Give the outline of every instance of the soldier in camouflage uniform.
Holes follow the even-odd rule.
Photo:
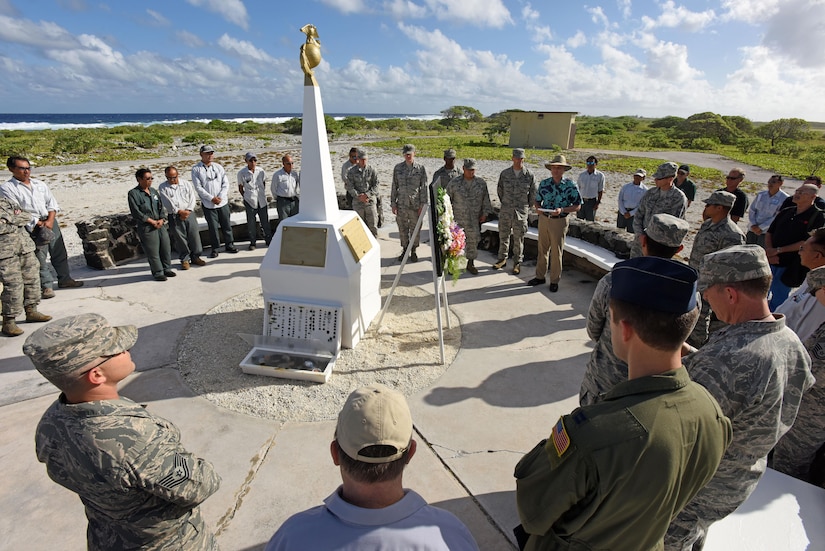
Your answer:
[[[346,180],[346,191],[352,198],[352,206],[354,211],[359,214],[374,236],[378,236],[377,227],[378,215],[376,206],[378,195],[378,178],[375,169],[367,165],[368,155],[366,151],[358,148],[356,165],[349,169]]]
[[[443,157],[445,164],[434,173],[432,184],[434,193],[438,187],[445,188],[452,179],[460,176],[462,172],[459,168],[455,166],[456,152],[454,149],[448,149],[444,151],[444,157]]]
[[[684,218],[687,207],[687,199],[683,192],[676,187],[673,183],[678,167],[674,162],[667,162],[660,165],[653,176],[655,187],[648,190],[642,198],[634,214],[633,227],[636,237],[631,248],[631,258],[641,256],[642,252],[639,235],[649,223],[653,215],[660,213],[670,214],[679,218]]]
[[[23,350],[40,373],[63,392],[42,416],[35,435],[36,454],[40,462],[45,463],[49,477],[62,486],[78,494],[85,507],[88,522],[87,543],[90,550],[136,549],[166,551],[217,550],[215,538],[202,519],[198,505],[219,488],[220,479],[210,463],[193,455],[181,446],[179,431],[172,423],[151,413],[144,407],[118,395],[117,384],[135,370],[129,350],[138,338],[135,326],[113,327],[99,314],[83,314],[58,320],[37,330],[25,342]]]
[[[446,189],[452,204],[455,221],[464,230],[466,238],[465,247],[465,255],[468,261],[466,270],[473,275],[478,274],[478,270],[474,265],[474,261],[477,257],[477,245],[480,239],[480,224],[486,221],[487,215],[493,211],[486,182],[481,178],[475,176],[476,163],[474,159],[468,158],[463,161],[463,175],[455,178],[449,182]]]
[[[757,245],[737,245],[705,256],[699,276],[699,289],[721,321],[730,325],[712,334],[705,345],[684,357],[683,362],[693,380],[705,386],[716,399],[733,424],[733,439],[714,477],[694,498],[672,522],[665,540],[666,550],[700,549],[710,525],[735,511],[753,491],[766,468],[767,455],[795,420],[803,392],[813,384],[808,354],[796,335],[785,326],[784,318],[772,316],[768,306],[767,296],[772,276],[765,250]]]
[[[616,356],[613,350],[609,310],[610,294],[612,286],[612,272],[608,272],[598,283],[590,304],[586,327],[588,335],[596,343],[589,357],[580,391],[580,405],[584,406],[602,401],[605,394],[618,384],[628,379],[627,364]],[[645,229],[641,239],[644,255],[670,259],[683,248],[682,242],[690,227],[685,220],[666,214],[656,214]]]
[[[19,336],[25,332],[16,325],[16,317],[25,310],[27,322],[44,322],[52,319],[36,310],[41,298],[40,278],[39,274],[40,264],[35,255],[35,244],[25,227],[31,220],[31,215],[11,199],[0,197],[0,283],[2,283],[2,334],[9,336]]]
[[[419,163],[415,162],[415,147],[411,144],[406,144],[402,151],[406,160],[394,166],[391,191],[391,208],[396,217],[402,249],[398,259],[402,260],[406,250],[410,245],[410,240],[415,229],[421,211],[428,203],[427,175],[425,167]],[[411,247],[409,259],[412,263],[418,260],[416,249],[419,244],[419,235],[416,235]]]
[[[804,345],[811,358],[811,371],[816,380],[815,384],[803,395],[796,420],[790,430],[781,438],[774,451],[772,468],[806,482],[813,482],[810,477],[810,469],[817,452],[825,443],[825,322],[805,340]],[[825,306],[825,266],[810,271],[807,275],[806,280],[809,291],[821,305]]]
[[[741,229],[732,221],[729,215],[737,196],[725,191],[716,191],[703,201],[706,203],[702,216],[704,221],[695,237],[688,264],[696,270],[700,269],[702,260],[706,254],[724,249],[730,246],[745,244],[745,236]],[[709,333],[720,329],[724,326],[713,314],[709,303],[703,299],[700,316],[694,329],[687,341],[690,345],[699,348],[707,341]]]
[[[497,192],[501,205],[499,216],[499,242],[498,261],[493,265],[493,269],[499,269],[505,266],[509,248],[511,231],[513,238],[513,255],[514,261],[513,274],[518,275],[520,271],[520,266],[523,259],[523,248],[524,236],[527,231],[529,208],[534,202],[537,191],[537,186],[534,176],[531,171],[523,166],[525,155],[524,149],[515,148],[512,157],[513,165],[500,173],[497,188]]]

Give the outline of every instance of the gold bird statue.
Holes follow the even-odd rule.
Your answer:
[[[305,76],[305,85],[319,86],[314,77],[312,69],[320,63],[321,59],[320,42],[316,28],[313,24],[308,24],[303,26],[300,30],[306,34],[306,42],[300,48],[300,64]]]

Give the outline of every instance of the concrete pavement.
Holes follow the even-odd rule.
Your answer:
[[[596,280],[577,271],[565,271],[558,294],[524,285],[533,275],[533,265],[527,263],[519,277],[489,268],[496,256],[481,251],[478,276],[463,275],[456,285],[447,283],[450,305],[462,324],[462,347],[452,365],[433,386],[409,398],[420,450],[406,470],[405,485],[418,491],[431,503],[454,512],[470,529],[482,549],[515,549],[510,532],[517,522],[513,468],[522,455],[547,435],[558,416],[573,409],[590,346],[585,330],[585,316]],[[188,389],[175,368],[178,345],[189,323],[228,298],[261,286],[257,271],[266,248],[238,255],[223,254],[203,268],[194,267],[163,284],[151,280],[146,262],[137,262],[105,272],[77,268],[72,275],[87,282],[82,289],[57,290],[56,298],[42,302],[42,312],[58,317],[84,312],[98,312],[116,324],[132,323],[139,327],[139,339],[132,352],[139,371],[124,382],[121,392],[179,426],[185,447],[212,462],[223,479],[221,489],[201,506],[205,517],[216,531],[223,550],[258,550],[289,515],[320,503],[341,481],[327,451],[335,423],[284,423],[258,419],[221,409]],[[51,482],[34,455],[33,435],[40,416],[58,393],[36,372],[20,350],[26,336],[0,339],[0,414],[4,428],[0,433],[0,550],[85,549],[86,520],[77,496]],[[397,272],[399,247],[393,227],[381,229],[382,284],[388,288]],[[423,261],[407,266],[401,281],[433,291],[428,247],[418,249]],[[20,324],[28,333],[38,327]]]

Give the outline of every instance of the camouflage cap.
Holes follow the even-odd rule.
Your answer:
[[[455,159],[456,157],[456,151],[451,148],[449,149],[444,150],[444,154],[443,156],[445,159],[450,158]]]
[[[23,346],[23,351],[30,359],[38,371],[49,380],[71,373],[85,366],[97,358],[118,354],[133,347],[137,339],[137,328],[133,325],[112,327],[104,317],[98,314],[91,313],[67,317],[52,322],[38,329],[27,338]]]
[[[651,220],[643,230],[645,235],[656,242],[668,247],[676,247],[680,246],[690,227],[689,223],[682,219],[669,214],[661,213],[653,216]]]
[[[716,284],[732,283],[751,280],[771,275],[770,266],[764,249],[758,245],[750,244],[746,245],[736,245],[711,253],[705,254],[699,272],[699,290],[703,291]]]
[[[715,191],[707,198],[702,201],[709,205],[720,205],[728,208],[732,208],[736,200],[736,196],[733,194],[722,190]]]
[[[525,157],[525,150],[522,148],[514,148],[512,152],[512,158],[524,159]]]
[[[399,459],[408,448],[412,435],[413,425],[410,411],[405,398],[400,392],[376,383],[356,390],[349,395],[338,417],[336,432],[336,439],[340,447],[350,458],[367,463],[386,463]],[[380,457],[372,457],[360,454],[365,448],[378,445],[389,446],[395,449],[394,453]]]
[[[825,286],[825,266],[822,266],[809,271],[806,277],[806,280],[810,294],[815,295],[817,291]]]
[[[694,310],[697,305],[696,290],[697,272],[682,262],[656,257],[638,257],[616,264],[612,271],[612,281],[610,297],[653,310],[678,314],[683,314]]]
[[[466,169],[476,169],[476,164],[477,166],[476,160],[472,158],[465,158],[463,162],[463,167]]]
[[[672,162],[667,162],[660,165],[659,166],[653,176],[653,179],[661,179],[675,176],[677,171],[677,167],[676,163]]]
[[[360,159],[364,159],[368,158],[368,154],[366,150],[361,148],[357,148],[356,153],[357,158]]]
[[[414,153],[416,150],[415,146],[412,144],[405,144],[402,149],[402,154]]]

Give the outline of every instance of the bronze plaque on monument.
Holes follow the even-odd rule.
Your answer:
[[[285,226],[282,231],[280,258],[280,265],[287,265],[325,267],[326,257],[326,250],[327,228],[290,227]]]
[[[358,217],[354,217],[340,228],[342,234],[356,262],[360,261],[372,247],[371,243]]]

